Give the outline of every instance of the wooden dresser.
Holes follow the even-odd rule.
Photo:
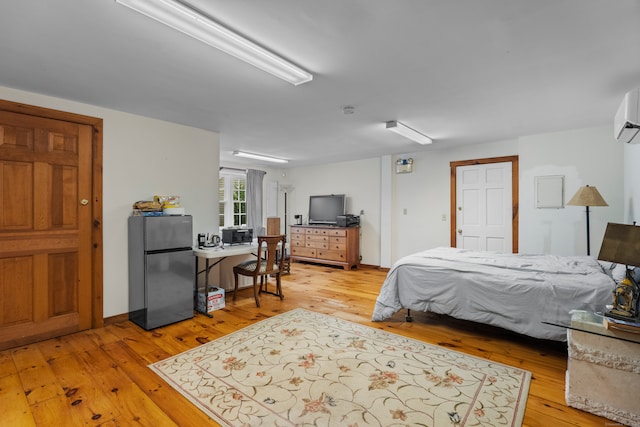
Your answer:
[[[345,270],[349,270],[353,267],[358,267],[360,262],[359,243],[359,235],[360,227],[312,226],[295,225],[291,226],[290,261],[303,261],[342,266]]]

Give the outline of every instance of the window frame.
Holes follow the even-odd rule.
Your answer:
[[[221,172],[219,175],[219,185],[218,201],[220,210],[218,223],[220,228],[235,227],[246,227],[247,220],[246,197],[246,173],[229,173]],[[241,182],[240,188],[236,188],[234,185],[235,182]],[[237,201],[233,196],[237,194],[239,196]],[[224,218],[224,225],[219,224]],[[236,211],[236,206],[239,209]]]

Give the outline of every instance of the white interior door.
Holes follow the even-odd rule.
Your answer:
[[[505,253],[512,253],[512,220],[511,216],[512,204],[512,162],[507,162],[461,166],[456,168],[456,247],[461,248],[484,251],[493,251]]]

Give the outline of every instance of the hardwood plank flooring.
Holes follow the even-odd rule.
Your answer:
[[[260,308],[256,308],[251,288],[239,290],[236,303],[232,301],[232,293],[227,294],[225,309],[213,312],[213,318],[198,314],[192,319],[147,332],[127,320],[108,322],[105,327],[15,348],[0,352],[0,426],[172,426],[218,425],[154,374],[146,365],[212,340],[266,318],[299,307],[323,313],[531,371],[532,379],[523,426],[612,426],[615,422],[566,406],[564,399],[564,378],[567,365],[566,344],[532,339],[499,329],[434,314],[412,312],[415,321],[407,324],[404,311],[383,322],[370,322],[372,310],[386,271],[366,266],[351,271],[311,264],[293,263],[290,274],[283,277],[284,301],[272,295],[262,295]]]

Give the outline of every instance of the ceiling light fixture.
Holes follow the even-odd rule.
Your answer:
[[[430,144],[434,141],[431,138],[413,129],[398,121],[387,121],[386,124],[386,129],[390,130],[415,142],[422,144]]]
[[[284,80],[296,86],[313,80],[313,75],[228,29],[183,3],[173,0],[114,0],[118,3],[211,46],[248,63],[260,69]]]
[[[272,162],[277,163],[288,163],[288,160],[264,155],[239,151],[234,151],[232,154],[235,156],[253,159],[256,160],[260,160]]]

